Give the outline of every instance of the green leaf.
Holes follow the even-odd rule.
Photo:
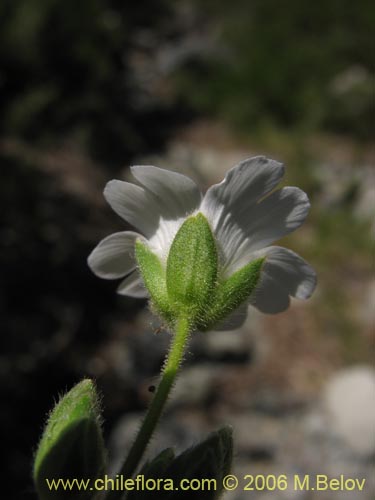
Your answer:
[[[194,500],[213,500],[218,499],[222,491],[222,480],[230,471],[233,451],[232,432],[231,427],[225,427],[213,433],[201,443],[188,449],[174,459],[170,456],[171,450],[166,450],[141,470],[140,474],[144,474],[144,482],[151,478],[161,480],[157,491],[149,489],[137,492],[128,493],[127,500],[148,500],[157,496],[158,500]],[[190,480],[198,480],[202,486],[196,490],[183,490],[180,486],[183,479],[185,488]],[[195,481],[195,487],[200,484]],[[204,485],[201,480],[205,480]]]
[[[217,284],[211,309],[206,314],[204,321],[199,324],[198,328],[203,331],[208,330],[230,315],[233,312],[244,302],[249,299],[258,283],[263,263],[266,258],[258,258],[245,266],[236,272],[226,280]]]
[[[152,460],[146,463],[140,470],[139,475],[142,475],[146,478],[152,478],[156,479],[160,478],[165,477],[165,472],[168,467],[173,460],[175,455],[172,447],[164,450],[160,453]],[[155,497],[155,490],[150,490],[145,489],[141,491],[135,490],[129,491],[126,497],[126,500],[148,500]]]
[[[218,268],[218,257],[214,238],[210,227],[205,217],[200,213],[186,219],[175,236],[168,255],[166,277],[168,296],[173,305],[177,318],[184,314],[193,322],[202,315],[209,305],[217,278]]]
[[[213,500],[218,498],[222,491],[222,480],[230,471],[233,455],[233,444],[232,431],[231,427],[227,426],[209,435],[207,439],[195,446],[188,449],[176,458],[166,470],[166,477],[173,478],[176,485],[183,479],[212,480],[210,489],[205,489],[201,488],[197,491],[188,490],[184,492],[181,490],[167,494],[166,499],[171,500],[188,499]],[[216,486],[213,488],[214,482]]]
[[[161,475],[167,468],[173,460],[175,456],[173,448],[167,448],[158,454],[155,458],[150,461],[146,462],[146,464],[141,468],[140,474],[143,474],[148,477],[160,477]]]
[[[49,417],[35,456],[33,475],[36,488],[40,500],[59,500],[76,499],[89,500],[93,495],[92,491],[80,491],[76,488],[64,491],[62,487],[54,491],[49,488],[46,480],[71,479],[75,478],[84,480],[98,478],[103,474],[105,465],[105,451],[101,429],[100,412],[96,390],[92,380],[86,379],[78,384],[64,396],[60,400],[52,411]]]

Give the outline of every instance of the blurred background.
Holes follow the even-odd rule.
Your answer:
[[[85,376],[93,377],[102,393],[106,436],[113,465],[127,446],[151,396],[147,388],[155,383],[170,339],[166,332],[156,333],[158,326],[142,301],[116,296],[116,284],[95,278],[87,267],[86,258],[100,238],[127,227],[106,205],[101,193],[106,182],[113,178],[130,179],[128,165],[144,163],[181,171],[194,178],[204,189],[223,178],[224,172],[241,159],[257,154],[269,155],[287,164],[286,184],[299,186],[308,193],[313,207],[307,222],[299,231],[280,242],[296,250],[317,269],[320,285],[307,303],[294,302],[288,312],[268,317],[252,310],[243,329],[234,332],[199,334],[193,339],[185,365],[152,449],[174,446],[181,450],[227,421],[235,427],[235,471],[241,474],[344,474],[368,479],[363,492],[259,492],[258,499],[374,498],[374,480],[370,473],[375,453],[374,305],[375,299],[373,236],[375,232],[374,76],[373,72],[375,5],[371,0],[317,0],[313,2],[265,0],[180,0],[123,1],[115,0],[3,0],[0,5],[0,239],[1,243],[0,306],[2,321],[0,368],[1,413],[0,418],[2,452],[4,456],[2,487],[9,500],[36,499],[30,477],[32,458],[48,411],[58,396]],[[225,498],[249,498],[238,490]]]

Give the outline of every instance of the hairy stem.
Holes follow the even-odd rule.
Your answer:
[[[131,477],[135,471],[145,451],[161,415],[180,366],[182,361],[185,349],[190,333],[190,327],[189,320],[185,317],[181,317],[177,324],[175,335],[167,358],[162,371],[162,377],[136,438],[121,469],[118,474],[122,475],[125,479]],[[107,500],[119,500],[125,492],[120,491],[110,491],[107,496]]]

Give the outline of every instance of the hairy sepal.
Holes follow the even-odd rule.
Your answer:
[[[154,254],[146,244],[139,240],[135,244],[135,253],[141,275],[145,285],[150,295],[152,305],[156,312],[168,323],[174,322],[173,321],[174,316],[170,306],[167,290],[166,277],[166,271],[157,255]]]
[[[182,225],[173,240],[165,266],[146,244],[139,239],[136,243],[136,256],[141,274],[146,287],[150,294],[153,308],[172,329],[178,318],[185,317],[189,319],[191,329],[206,331],[211,329],[224,320],[242,304],[250,299],[259,281],[262,267],[265,259],[261,258],[253,260],[225,280],[218,279],[219,272],[218,254],[214,237],[207,220],[201,213],[188,217]]]
[[[212,329],[219,323],[224,320],[242,304],[249,299],[254,292],[259,281],[261,271],[265,258],[260,258],[250,262],[227,279],[217,284],[211,307],[207,312],[201,323],[196,326],[200,331],[206,331]]]
[[[202,214],[188,217],[178,231],[171,246],[167,260],[166,279],[168,296],[177,317],[187,316],[193,326],[205,313],[210,304],[217,281],[218,267],[218,258],[215,240],[207,220]]]

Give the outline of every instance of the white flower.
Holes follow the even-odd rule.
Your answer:
[[[178,231],[189,216],[201,213],[208,222],[215,239],[218,257],[218,280],[226,280],[255,259],[264,258],[259,278],[252,293],[220,327],[224,329],[231,329],[242,324],[246,316],[249,303],[264,313],[277,313],[289,308],[290,296],[302,299],[310,297],[316,285],[316,274],[310,265],[293,251],[277,246],[271,246],[275,241],[297,229],[304,221],[308,213],[310,205],[306,194],[297,187],[286,187],[275,190],[285,173],[282,164],[264,157],[254,157],[243,161],[230,170],[222,182],[210,187],[203,197],[193,180],[181,174],[151,166],[136,166],[131,168],[132,174],[140,185],[114,180],[108,182],[103,194],[115,212],[137,229],[139,233],[131,231],[115,233],[102,240],[89,256],[88,264],[97,276],[108,279],[125,278],[119,285],[118,293],[134,297],[149,297],[138,269],[135,253],[135,242],[140,239],[160,259],[162,266],[166,266],[169,250]]]

